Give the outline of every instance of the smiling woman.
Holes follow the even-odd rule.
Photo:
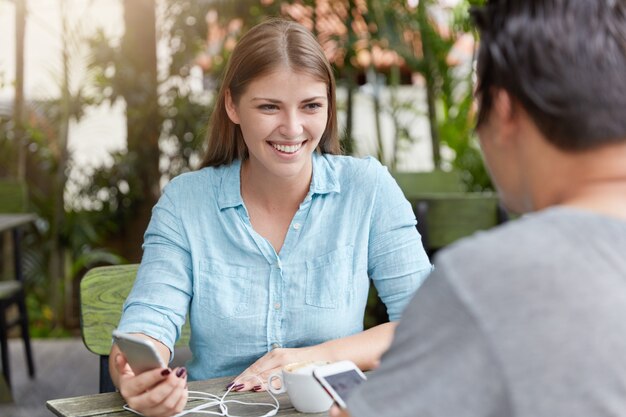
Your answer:
[[[263,171],[270,175],[293,181],[300,181],[307,189],[310,178],[312,161],[310,155],[316,149],[325,130],[328,118],[327,111],[326,85],[307,74],[295,73],[287,68],[281,68],[252,82],[243,94],[234,102],[230,93],[226,93],[226,110],[231,121],[240,127],[249,156],[244,166],[247,175]],[[259,177],[252,175],[250,179]]]
[[[396,324],[388,323],[363,331],[363,318],[371,278],[393,321],[398,319],[402,310],[432,268],[422,246],[411,207],[387,170],[372,158],[358,159],[339,155],[334,80],[331,67],[316,39],[303,26],[284,20],[269,20],[251,29],[238,43],[231,56],[211,120],[207,153],[202,170],[181,175],[169,183],[155,208],[144,240],[144,256],[133,289],[126,302],[119,330],[153,339],[163,358],[167,361],[188,313],[192,336],[190,343],[193,357],[185,370],[158,369],[135,375],[115,345],[111,352],[111,376],[131,407],[149,416],[171,415],[182,408],[187,397],[186,378],[201,379],[237,374],[232,383],[233,390],[264,390],[267,377],[292,362],[351,360],[364,370],[374,367],[389,344]]]

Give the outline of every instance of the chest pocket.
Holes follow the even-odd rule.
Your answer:
[[[335,309],[344,304],[348,296],[348,292],[352,285],[353,277],[352,264],[353,266],[353,246],[347,246],[321,256],[306,261],[306,290],[305,301],[307,305],[330,309]]]
[[[229,265],[213,260],[201,260],[199,267],[200,276],[197,284],[199,303],[202,310],[221,318],[228,318],[241,316],[246,314],[250,308],[251,300],[250,292],[252,281],[254,278],[252,269],[246,267]]]

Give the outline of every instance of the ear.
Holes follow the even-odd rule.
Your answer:
[[[230,89],[226,89],[225,94],[225,108],[228,116],[231,121],[235,124],[240,124],[240,119],[238,114],[237,107],[232,98],[232,95]]]
[[[496,139],[502,141],[506,141],[515,136],[519,128],[519,117],[520,115],[514,101],[508,92],[503,89],[497,89],[493,94],[493,104],[490,118],[491,117],[497,118],[498,133],[495,137]]]

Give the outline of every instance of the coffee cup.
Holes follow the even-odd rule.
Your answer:
[[[331,398],[318,383],[313,376],[313,371],[316,367],[326,365],[328,362],[316,361],[294,363],[284,366],[281,371],[271,374],[268,379],[268,390],[274,394],[287,393],[291,403],[296,410],[303,413],[317,413],[327,411],[331,406],[333,402]],[[278,389],[272,385],[275,380],[281,381],[281,387]]]

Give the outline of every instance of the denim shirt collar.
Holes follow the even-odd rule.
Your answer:
[[[333,192],[341,193],[340,185],[334,165],[322,154],[315,152],[312,155],[313,174],[308,196],[327,194]],[[218,198],[218,203],[220,210],[244,205],[240,190],[241,179],[240,175],[241,169],[241,161],[238,158],[229,165],[222,168],[222,176]]]

